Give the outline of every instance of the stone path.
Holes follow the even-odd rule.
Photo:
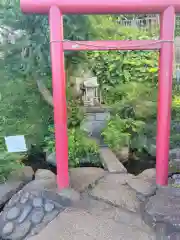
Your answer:
[[[122,173],[105,171],[98,168],[80,168],[70,170],[71,189],[64,190],[60,192],[57,191],[55,175],[47,170],[39,170],[35,173],[32,181],[28,178],[30,182],[24,182],[24,186],[19,192],[19,188],[16,189],[17,193],[10,197],[11,190],[7,193],[3,192],[4,195],[8,196],[9,200],[5,205],[0,215],[0,239],[7,240],[23,240],[27,239],[34,240],[55,240],[59,239],[66,240],[82,239],[113,240],[151,240],[155,239],[153,230],[142,221],[140,212],[142,202],[146,200],[155,193],[156,188],[154,183],[155,173],[155,169],[150,169],[137,176],[123,172]],[[22,174],[18,180],[22,180]]]
[[[122,209],[117,208],[105,203],[91,199],[87,197],[78,203],[81,207],[72,208],[68,208],[63,212],[53,221],[45,228],[40,232],[40,234],[29,239],[30,240],[58,240],[56,239],[63,240],[96,240],[122,240],[154,240],[155,238],[153,231],[146,225],[142,221],[138,214],[133,214],[129,212]]]
[[[98,169],[94,169],[94,174],[92,174],[93,169],[91,169],[90,173],[93,177],[93,183],[97,177],[97,182],[87,189],[86,178],[84,178],[84,182],[82,184],[82,176],[79,177],[79,183],[77,177],[73,187],[82,191],[81,199],[75,203],[73,207],[68,207],[62,212],[37,235],[30,238],[30,240],[55,240],[59,239],[64,240],[82,240],[86,239],[93,240],[122,240],[155,240],[155,235],[153,229],[146,225],[141,218],[140,211],[141,200],[137,196],[137,192],[146,199],[149,196],[155,191],[154,184],[155,170],[151,169],[142,173],[139,177],[126,173],[103,173]],[[88,169],[80,170],[88,175]],[[87,182],[90,183],[90,177],[87,177]],[[85,191],[83,193],[83,189],[80,185],[85,187]],[[72,169],[73,179],[75,177]],[[74,172],[78,175],[77,172],[77,168]]]

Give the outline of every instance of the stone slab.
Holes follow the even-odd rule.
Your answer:
[[[156,184],[154,184],[145,180],[140,178],[135,177],[128,180],[128,185],[138,193],[139,193],[147,197],[151,196],[155,193],[157,186],[156,188]]]
[[[140,202],[137,198],[136,196],[136,192],[132,189],[126,184],[129,179],[130,177],[131,179],[131,175],[125,174],[109,174],[99,181],[99,182],[91,192],[90,191],[91,196],[92,196],[98,199],[101,199],[108,202],[113,204],[113,205],[121,207],[129,210],[130,211],[135,212],[139,210],[140,208]]]
[[[44,229],[40,233],[40,234],[28,239],[31,240],[57,240],[57,238],[63,240],[96,240],[111,240],[109,239],[116,240],[153,240],[155,239],[153,235],[144,232],[135,227],[125,225],[125,224],[116,222],[111,219],[106,219],[102,216],[95,216],[88,212],[83,210],[72,209],[68,209],[63,212]]]
[[[84,191],[87,188],[91,185],[95,183],[98,180],[105,175],[105,171],[102,169],[100,168],[86,167],[82,168],[74,168],[69,170],[70,180],[71,187],[76,190],[80,192]]]
[[[119,173],[123,173],[127,172],[127,170],[123,165],[117,158],[115,154],[107,147],[102,147],[101,149],[100,147],[99,153],[100,151],[100,156],[105,168],[110,172],[113,173],[117,172]]]
[[[125,225],[136,227],[140,229],[149,234],[152,234],[153,232],[152,228],[151,228],[147,225],[146,225],[142,219],[140,214],[134,213],[127,210],[123,209],[119,207],[115,207],[109,204],[102,201],[99,201],[95,199],[91,198],[88,197],[86,193],[82,195],[82,198],[80,202],[79,203],[80,208],[85,210],[89,212],[94,216],[103,216],[105,220],[106,219],[113,219],[115,222],[120,223],[127,224]]]
[[[150,168],[152,169],[147,169],[145,170],[137,176],[140,180],[141,179],[151,182],[155,182],[156,178],[156,169],[154,168]]]

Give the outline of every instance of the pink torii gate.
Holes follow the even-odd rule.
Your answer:
[[[159,82],[158,105],[157,145],[156,164],[156,173],[157,171],[156,181],[157,185],[167,185],[168,177],[169,135],[170,137],[171,106],[172,90],[173,60],[174,37],[175,19],[175,13],[180,12],[180,0],[93,0],[20,0],[21,8],[24,13],[49,14],[52,71],[53,90],[54,112],[56,147],[57,171],[57,183],[60,190],[69,186],[68,161],[68,146],[66,102],[66,88],[64,62],[64,51],[68,50],[72,51],[101,50],[160,50],[159,69]],[[160,40],[144,40],[122,41],[66,41],[63,37],[63,14],[102,14],[137,13],[160,13],[161,17],[160,32]]]

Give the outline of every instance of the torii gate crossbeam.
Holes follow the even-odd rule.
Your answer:
[[[67,188],[69,186],[68,165],[68,142],[67,131],[66,96],[65,71],[64,68],[64,51],[69,50],[73,51],[100,50],[160,50],[159,71],[158,113],[157,140],[156,169],[157,173],[156,180],[157,185],[166,185],[168,180],[169,140],[170,132],[171,110],[172,86],[173,64],[173,48],[175,20],[175,13],[180,11],[180,0],[110,0],[37,0],[20,0],[21,8],[24,13],[30,13],[49,14],[50,32],[51,55],[53,88],[54,115],[56,146],[57,176],[57,181],[59,189]],[[160,13],[161,17],[160,32],[160,40],[147,40],[125,41],[84,41],[78,42],[64,41],[63,32],[63,14],[93,14],[134,13]]]

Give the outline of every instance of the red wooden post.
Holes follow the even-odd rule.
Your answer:
[[[55,128],[56,150],[57,177],[57,183],[59,189],[67,188],[69,186],[68,165],[68,146],[67,125],[67,121],[66,98],[66,92],[65,75],[64,64],[63,39],[63,18],[62,14],[60,10],[57,6],[51,6],[49,13],[50,35],[50,41],[52,68],[53,95],[54,109],[54,122]]]
[[[169,150],[170,124],[171,118],[171,109],[172,87],[173,65],[173,43],[174,37],[175,15],[175,11],[174,7],[170,6],[161,14],[161,29],[160,36],[161,40],[169,40],[169,42],[163,43],[160,51],[159,72],[159,82],[158,105],[158,116],[157,121],[158,119],[157,132],[157,149],[156,158],[157,156],[156,165],[156,172],[157,170],[156,183],[159,185],[166,185],[168,182],[168,172]]]

